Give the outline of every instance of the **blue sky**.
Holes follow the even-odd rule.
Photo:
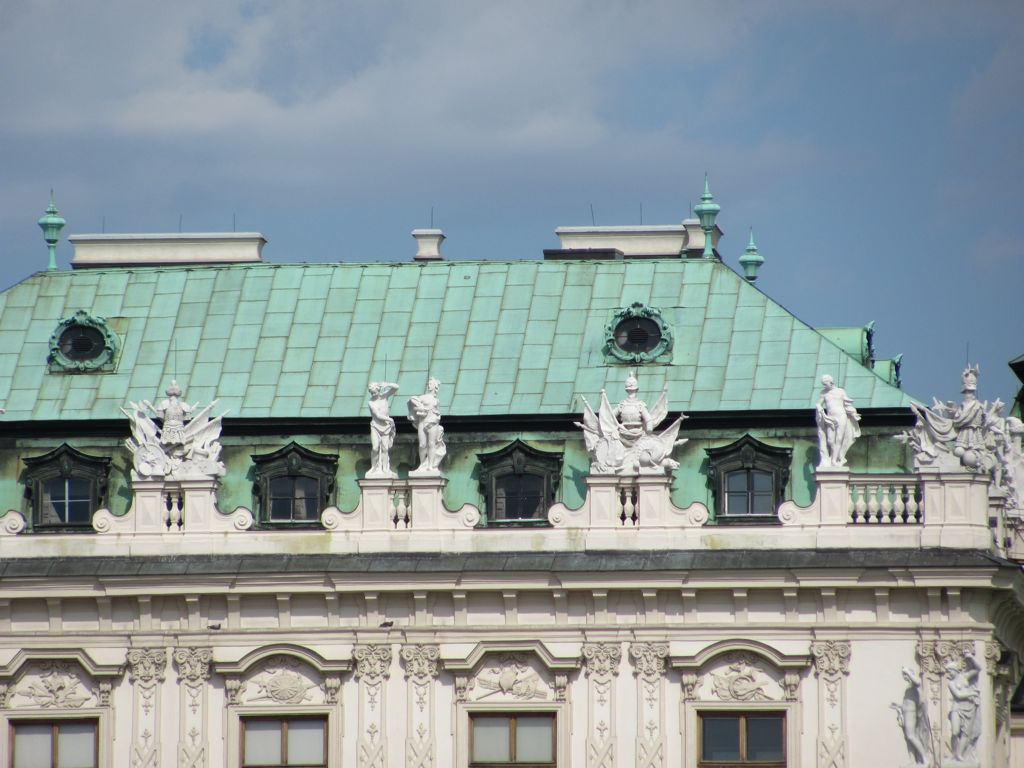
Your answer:
[[[765,262],[759,286],[800,318],[816,326],[877,324],[876,347],[883,358],[904,353],[904,389],[920,398],[956,399],[966,355],[981,366],[980,396],[1010,400],[1018,385],[1005,363],[1024,352],[1024,237],[1021,226],[1024,191],[1024,3],[927,0],[822,2],[290,2],[72,3],[7,0],[0,12],[0,287],[11,285],[47,263],[37,220],[53,187],[69,233],[177,231],[210,231],[256,230],[268,236],[265,259],[276,261],[403,261],[415,252],[409,230],[434,222],[446,230],[446,258],[537,258],[556,243],[555,226],[589,224],[591,204],[599,224],[636,224],[677,222],[689,214],[707,171],[721,210],[722,256],[735,267],[751,225]],[[66,268],[72,249],[62,242],[58,260]]]

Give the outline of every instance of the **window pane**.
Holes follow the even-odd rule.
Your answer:
[[[506,717],[483,717],[473,719],[473,761],[484,762],[507,762],[511,759],[509,729],[510,718]]]
[[[31,725],[24,725],[20,724],[15,726],[14,751],[14,768],[51,768],[51,751],[52,729],[51,724]]]
[[[57,742],[58,768],[96,768],[96,723],[68,723],[59,726]]]
[[[748,513],[748,503],[749,497],[745,492],[739,493],[733,493],[731,492],[726,494],[726,514],[733,515],[743,515]]]
[[[532,519],[542,517],[544,512],[544,478],[534,475],[508,475],[495,480],[496,493],[494,519],[507,520]]]
[[[295,477],[295,497],[294,519],[299,520],[310,520],[316,518],[317,506],[318,484],[316,480],[306,477]]]
[[[245,720],[244,766],[280,765],[282,759],[281,750],[281,722],[269,720]]]
[[[90,508],[90,500],[73,500],[68,502],[66,515],[68,524],[89,524],[91,519]]]
[[[782,716],[753,717],[748,716],[746,721],[747,735],[747,760],[752,761],[764,761],[781,760],[783,756],[783,724],[784,720]]]
[[[516,762],[554,762],[552,716],[518,716],[516,720]]]
[[[91,484],[89,480],[77,479],[72,478],[67,481],[67,492],[69,500],[90,502],[91,492]]]
[[[293,720],[288,722],[287,751],[287,764],[292,765],[325,765],[324,746],[324,736],[325,722],[321,720]]]
[[[271,501],[271,520],[291,520],[292,500],[289,496],[288,498],[273,498]]]
[[[738,717],[704,717],[703,722],[703,750],[702,759],[708,761],[738,761],[740,757],[739,741],[740,737],[740,722]]]
[[[770,492],[772,489],[772,476],[770,473],[757,471],[751,473],[753,481],[753,491]]]
[[[752,505],[752,511],[754,514],[771,515],[775,513],[773,498],[771,494],[763,493],[755,493],[751,495]]]
[[[727,474],[726,479],[726,490],[730,492],[741,492],[745,493],[748,489],[747,474],[745,470],[732,472]]]

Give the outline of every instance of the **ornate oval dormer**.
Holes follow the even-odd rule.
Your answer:
[[[50,339],[49,364],[51,372],[82,373],[106,372],[114,370],[120,341],[117,336],[107,325],[104,319],[92,315],[84,310],[79,310],[72,316],[62,320],[52,334]]]
[[[673,335],[671,329],[664,320],[660,309],[648,306],[640,302],[635,302],[628,307],[619,308],[614,314],[605,328],[605,342],[603,350],[606,362],[631,364],[670,363],[673,344]]]

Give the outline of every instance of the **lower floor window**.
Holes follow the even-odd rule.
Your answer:
[[[78,721],[32,721],[11,723],[11,741],[12,745],[11,768],[96,768],[98,761],[98,722],[94,720]]]
[[[784,768],[786,764],[785,755],[785,714],[777,712],[737,713],[733,712],[705,712],[700,715],[700,733],[701,739],[699,768],[733,768],[756,765],[760,768]]]
[[[241,768],[325,768],[327,764],[327,718],[318,717],[269,718],[242,718],[241,725],[242,753]]]
[[[512,765],[521,768],[552,768],[556,765],[555,758],[556,741],[555,734],[556,719],[554,713],[511,713],[471,715],[470,752],[470,768],[497,765]]]

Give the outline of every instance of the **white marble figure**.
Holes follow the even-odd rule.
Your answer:
[[[424,394],[411,397],[408,401],[408,418],[416,426],[418,437],[418,451],[420,462],[418,468],[410,472],[410,476],[440,476],[440,463],[447,452],[443,428],[440,423],[441,414],[438,394],[440,383],[436,378],[430,377],[427,383],[427,390]]]
[[[942,403],[934,398],[932,408],[910,405],[918,418],[914,428],[895,437],[913,450],[915,469],[964,470],[991,475],[993,489],[1005,495],[1006,510],[1019,516],[1024,514],[1024,454],[1021,449],[1020,436],[1024,431],[1024,424],[1018,418],[1002,416],[1004,404],[998,399],[991,404],[977,399],[977,381],[979,370],[977,366],[966,368],[962,375],[962,401],[959,406],[951,402]]]
[[[398,392],[398,385],[390,382],[372,382],[367,389],[370,395],[368,406],[371,414],[371,466],[365,477],[372,479],[382,478],[387,479],[395,479],[398,475],[391,469],[390,454],[396,432],[395,423],[389,412],[389,398]]]
[[[145,399],[140,403],[130,402],[131,410],[120,409],[130,419],[132,436],[124,443],[132,454],[134,471],[140,477],[166,477],[170,479],[204,478],[224,476],[226,469],[220,458],[221,447],[219,440],[224,413],[211,418],[210,413],[218,400],[197,411],[198,403],[190,405],[180,399],[183,391],[173,379],[166,391],[167,397],[156,406]],[[163,421],[159,427],[150,415],[154,415]]]
[[[819,468],[841,467],[846,465],[846,454],[853,443],[860,435],[860,416],[844,389],[835,386],[832,376],[824,375],[821,380],[823,386],[816,409],[816,418],[819,447]]]
[[[969,654],[964,656],[963,665],[951,659],[944,667],[948,678],[947,687],[951,698],[949,714],[952,764],[947,763],[943,765],[968,766],[979,767],[977,746],[982,732],[980,714],[980,691],[979,684],[980,668],[975,658]]]
[[[590,474],[669,474],[680,465],[671,458],[673,448],[687,441],[677,437],[682,420],[686,416],[681,416],[658,435],[655,430],[668,414],[667,385],[652,410],[648,410],[646,403],[637,397],[638,383],[636,377],[630,374],[625,383],[627,397],[613,408],[602,389],[599,408],[596,413],[584,397],[583,422],[575,424],[583,429],[585,443],[591,459]]]
[[[896,711],[897,721],[903,733],[906,745],[911,761],[904,768],[913,768],[930,765],[932,753],[931,742],[931,728],[927,710],[927,702],[920,675],[914,670],[905,666],[901,672],[907,684],[902,701],[889,705]]]

